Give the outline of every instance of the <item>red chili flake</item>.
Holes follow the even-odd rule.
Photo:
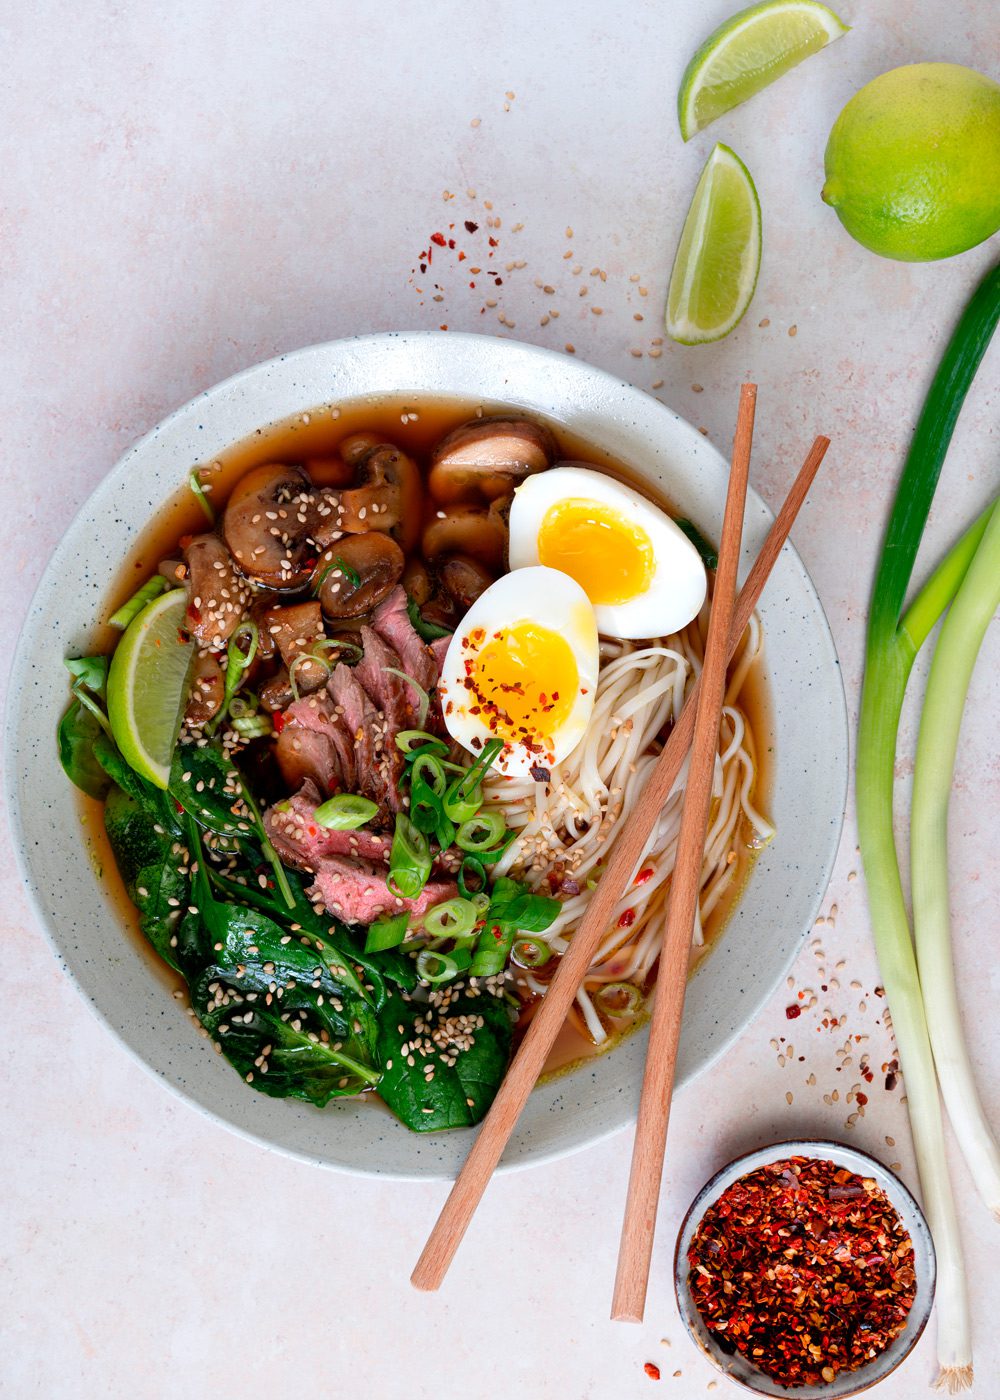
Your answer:
[[[280,734],[285,726],[287,721],[283,712],[279,711],[275,711],[272,716],[272,725],[275,734]]]
[[[869,1102],[868,1097],[863,1091],[856,1091],[856,1100],[859,1105],[864,1106]]]
[[[875,1182],[828,1161],[797,1156],[772,1163],[737,1180],[705,1212],[688,1251],[688,1288],[709,1330],[719,1335],[727,1351],[738,1351],[782,1386],[820,1385],[867,1364],[903,1331],[916,1293],[912,1243],[896,1211]]]
[[[467,232],[471,234],[476,232],[478,229],[478,224],[470,220],[464,221],[464,226]]]
[[[618,926],[625,928],[629,927],[634,923],[635,917],[635,911],[632,909],[626,909],[619,918]]]
[[[466,260],[467,254],[463,251],[459,251],[458,256],[458,261],[460,262]]]
[[[792,1020],[798,1018],[801,1014],[801,1007],[795,1004],[791,1004],[785,1007],[785,1014],[787,1019]]]
[[[453,238],[449,238],[447,242],[448,249],[454,250],[456,246],[455,240]]]
[[[653,1380],[660,1380],[661,1376],[660,1368],[654,1362],[646,1362],[643,1369],[647,1377]]]
[[[539,764],[532,764],[529,770],[530,776],[537,782],[549,782],[551,777],[551,773],[549,769]]]
[[[494,248],[498,246],[498,240],[492,236],[490,236],[488,241],[491,248]]]
[[[640,871],[635,878],[634,885],[639,886],[647,882],[653,876],[654,872],[652,868],[647,867]]]
[[[175,807],[178,813],[182,813],[184,810],[183,806],[181,802],[175,799],[174,802]]]
[[[430,241],[434,244],[440,247],[445,247],[447,241],[443,233],[435,232],[430,235]]]

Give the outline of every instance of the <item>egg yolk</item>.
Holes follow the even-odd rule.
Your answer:
[[[467,665],[468,687],[473,693],[489,728],[506,742],[531,747],[545,746],[570,714],[575,702],[580,678],[574,652],[563,636],[528,619],[490,634]]]
[[[579,583],[593,605],[612,605],[625,603],[647,591],[655,570],[654,552],[648,534],[618,512],[596,501],[570,498],[556,503],[545,514],[538,532],[539,562],[567,574]]]

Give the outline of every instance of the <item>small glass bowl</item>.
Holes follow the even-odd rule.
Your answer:
[[[798,1400],[837,1400],[858,1394],[884,1379],[904,1360],[922,1334],[932,1307],[935,1289],[936,1259],[930,1231],[920,1206],[897,1176],[868,1154],[833,1141],[812,1139],[779,1142],[747,1153],[728,1163],[707,1182],[690,1205],[679,1230],[674,1263],[675,1290],[680,1315],[693,1341],[725,1376],[755,1395]],[[751,1364],[742,1354],[726,1352],[706,1326],[688,1287],[687,1251],[705,1213],[730,1185],[749,1173],[780,1160],[797,1156],[832,1162],[859,1175],[874,1179],[898,1214],[912,1241],[916,1294],[903,1332],[876,1358],[853,1371],[840,1371],[831,1383],[784,1387]]]

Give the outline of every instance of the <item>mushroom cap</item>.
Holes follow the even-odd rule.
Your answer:
[[[244,615],[251,598],[251,591],[235,569],[230,554],[220,538],[215,533],[204,533],[189,540],[184,550],[188,576],[188,600],[187,619],[192,635],[204,647],[219,650],[224,646]]]
[[[481,562],[466,555],[456,554],[441,561],[438,571],[441,585],[454,601],[461,612],[467,611],[472,604],[494,581],[494,576]]]
[[[402,577],[405,561],[402,549],[391,536],[374,530],[364,534],[346,535],[324,552],[318,565],[319,601],[327,617],[338,620],[360,617],[368,613],[385,598]],[[358,577],[358,583],[354,584],[348,570]]]
[[[308,479],[299,467],[269,462],[251,469],[236,483],[223,515],[222,530],[227,547],[240,570],[247,576],[279,591],[300,589],[308,579],[314,550],[308,536],[315,514],[315,498]]]
[[[442,504],[476,501],[489,501],[512,492],[521,480],[550,466],[557,452],[555,440],[549,428],[525,418],[500,416],[473,420],[456,428],[443,439],[433,454],[428,484],[432,496]]]
[[[342,490],[327,490],[320,493],[329,512],[313,531],[313,539],[323,549],[341,533],[360,534],[374,531],[389,532],[407,553],[413,549],[419,535],[422,518],[423,485],[419,469],[410,457],[391,444],[377,443],[354,460],[355,477],[353,485]]]
[[[426,559],[435,560],[444,555],[465,555],[476,561],[497,574],[503,567],[507,541],[507,527],[498,510],[480,505],[458,504],[438,514],[425,526],[422,537],[422,551]]]

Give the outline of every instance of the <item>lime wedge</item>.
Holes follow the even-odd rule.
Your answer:
[[[678,113],[682,137],[686,141],[711,122],[743,102],[815,52],[846,33],[848,28],[831,9],[815,0],[766,0],[742,10],[715,30],[693,56],[684,73],[678,97]]]
[[[672,340],[691,345],[718,340],[728,334],[740,320],[752,300],[760,264],[762,238],[760,208],[754,184],[747,168],[729,147],[717,143],[706,162],[685,221],[671,275],[667,300],[666,329]]]
[[[187,597],[185,589],[175,589],[150,602],[128,625],[110,662],[107,689],[108,711],[113,736],[125,759],[134,769],[158,787],[167,789],[172,756],[189,690],[190,670],[197,650],[185,632]]]

